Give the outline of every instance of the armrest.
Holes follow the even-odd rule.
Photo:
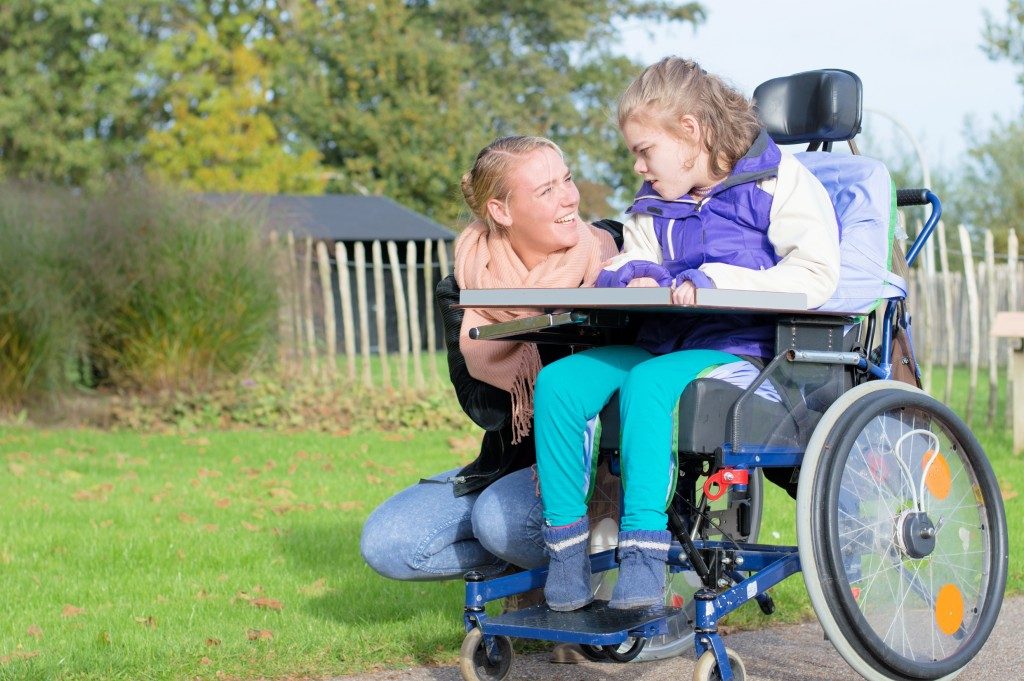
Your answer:
[[[459,288],[454,276],[450,275],[440,280],[435,289],[435,301],[439,307],[448,359],[449,375],[461,407],[476,424],[487,431],[499,430],[511,419],[511,397],[508,392],[472,377],[459,346],[459,340],[464,311],[453,307],[459,300]]]

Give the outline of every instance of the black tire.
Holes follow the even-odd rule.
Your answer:
[[[842,396],[820,421],[805,452],[798,495],[798,544],[807,592],[826,634],[850,665],[868,679],[914,680],[952,678],[976,655],[987,639],[997,619],[1007,575],[1008,554],[1005,515],[997,480],[979,443],[963,422],[946,406],[917,389],[887,380],[861,385]]]
[[[580,644],[579,646],[582,654],[589,660],[597,662],[602,662],[608,660],[608,655],[603,646],[598,646],[586,644]]]
[[[482,631],[475,627],[467,633],[460,651],[460,671],[465,681],[501,681],[507,678],[511,670],[514,655],[510,639],[505,636],[493,636],[498,654],[498,659],[492,662],[488,657]]]
[[[644,637],[627,639],[627,642],[632,641],[631,645],[624,650],[622,649],[625,644],[604,646],[604,650],[608,658],[616,662],[622,663],[629,662],[636,658],[644,648],[647,640]]]

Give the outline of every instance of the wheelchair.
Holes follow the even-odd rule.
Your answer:
[[[725,646],[717,622],[753,598],[768,615],[774,608],[768,589],[800,571],[814,611],[829,641],[856,672],[871,680],[952,679],[981,650],[998,617],[1008,570],[1007,528],[998,482],[977,439],[950,408],[894,375],[914,369],[905,282],[892,272],[902,257],[894,246],[895,206],[930,205],[932,213],[905,258],[912,265],[942,214],[938,198],[927,189],[895,190],[880,163],[860,156],[853,138],[860,130],[863,85],[852,72],[830,68],[774,79],[759,86],[753,95],[760,117],[777,144],[809,144],[799,156],[830,191],[840,219],[841,289],[849,266],[880,281],[878,288],[855,291],[828,311],[775,315],[776,354],[746,387],[707,377],[688,384],[679,401],[677,485],[668,515],[674,542],[669,553],[670,597],[665,605],[638,611],[615,611],[599,600],[576,612],[553,612],[544,605],[491,617],[484,610],[487,602],[544,586],[546,567],[490,579],[474,572],[467,574],[464,619],[467,632],[460,654],[460,671],[466,681],[509,678],[513,662],[512,637],[579,644],[589,659],[629,663],[652,641],[662,646],[693,645],[697,659],[693,681],[746,679],[746,671],[740,656]],[[796,501],[797,546],[757,544],[764,476],[787,489]],[[569,333],[541,333],[537,324],[521,339],[577,345],[601,344],[609,328],[628,325],[628,315],[571,313]],[[603,462],[614,470],[617,462],[617,405],[602,411],[600,443]],[[594,574],[616,569],[614,549],[591,555]],[[856,243],[858,230],[874,230],[880,249],[870,253]],[[831,153],[835,142],[848,142],[853,155]],[[871,205],[887,208],[870,219]]]

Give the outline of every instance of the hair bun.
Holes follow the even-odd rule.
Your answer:
[[[472,183],[472,171],[463,174],[460,185],[463,196],[466,203],[474,214],[477,214],[478,210],[475,194]]]

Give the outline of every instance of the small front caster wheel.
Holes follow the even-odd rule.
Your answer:
[[[592,661],[601,662],[608,659],[608,654],[602,646],[585,644],[580,644],[580,648],[583,655],[588,659]]]
[[[722,677],[714,654],[712,650],[707,650],[698,660],[695,666],[693,674],[693,681],[721,681]],[[732,672],[733,681],[746,681],[746,671],[743,662],[736,652],[726,647],[726,652]]]
[[[460,671],[465,681],[500,681],[507,678],[511,669],[514,655],[510,638],[503,636],[492,636],[493,641],[494,657],[488,656],[483,634],[479,628],[474,627],[466,636],[460,649]]]
[[[631,641],[630,647],[625,647],[625,644],[611,645],[603,646],[608,658],[616,662],[623,663],[631,661],[638,656],[645,646],[647,639],[640,637],[627,639],[627,643]]]

